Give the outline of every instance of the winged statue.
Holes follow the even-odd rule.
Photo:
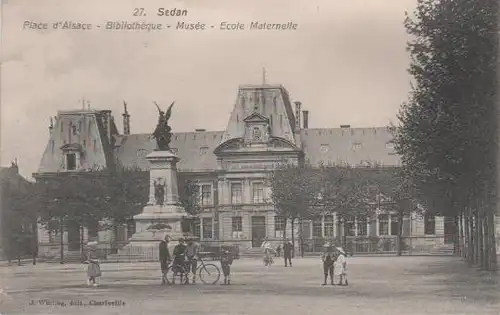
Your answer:
[[[166,112],[162,111],[159,105],[155,102],[153,102],[156,106],[159,112],[158,121],[156,128],[152,135],[155,139],[157,144],[157,149],[161,151],[166,151],[170,150],[170,144],[172,135],[171,128],[168,124],[168,122],[171,116],[172,108],[175,102],[174,100],[168,108]]]

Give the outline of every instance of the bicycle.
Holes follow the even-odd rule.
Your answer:
[[[214,264],[210,263],[205,263],[201,257],[197,258],[198,266],[196,272],[203,284],[209,284],[214,285],[219,281],[221,274],[219,267]],[[186,264],[182,265],[172,265],[168,267],[164,279],[167,283],[171,285],[176,283],[176,278],[179,277],[180,283],[183,284],[188,284],[189,280],[190,266]]]

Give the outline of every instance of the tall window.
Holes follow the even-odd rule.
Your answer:
[[[201,236],[201,230],[200,219],[198,218],[197,217],[194,221],[193,232],[194,236],[200,238]]]
[[[334,236],[334,224],[333,215],[326,215],[324,218],[324,229],[325,237],[330,237]]]
[[[426,214],[425,216],[424,214],[424,231],[425,235],[434,235],[435,233],[435,216]]]
[[[396,236],[399,234],[399,216],[395,215],[391,215],[391,235]]]
[[[378,216],[379,222],[379,235],[388,235],[389,233],[389,216],[386,214],[382,214]]]
[[[242,230],[242,217],[240,216],[234,216],[236,217],[232,217],[232,231],[235,232],[241,232]]]
[[[213,233],[212,218],[204,218],[202,219],[203,229],[203,239],[212,239],[213,237]]]
[[[366,236],[367,234],[367,225],[368,223],[367,218],[366,216],[362,216],[357,218],[357,236]]]
[[[75,170],[76,168],[76,154],[74,153],[68,153],[67,155],[66,153],[66,158],[67,170]]]
[[[344,227],[345,229],[345,235],[348,236],[355,236],[356,234],[355,217],[350,216],[345,219]]]
[[[240,183],[231,183],[231,203],[234,204],[241,204],[242,202],[242,184]]]
[[[253,203],[263,203],[264,201],[264,187],[263,183],[253,183],[252,188],[252,197]]]
[[[202,205],[211,205],[212,203],[212,189],[211,185],[207,184],[201,186],[201,195],[202,199],[201,201]]]
[[[316,238],[322,238],[323,236],[322,221],[322,217],[316,217],[313,221],[313,237]]]
[[[275,236],[276,237],[278,238],[283,237],[285,229],[285,218],[282,216],[275,216],[274,218]]]

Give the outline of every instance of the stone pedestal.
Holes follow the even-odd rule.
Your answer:
[[[145,259],[151,259],[155,260],[158,256],[158,249],[159,243],[167,234],[171,239],[169,246],[170,251],[177,244],[177,240],[183,236],[181,225],[181,220],[188,216],[184,209],[179,203],[176,163],[180,160],[175,154],[169,151],[154,151],[146,157],[151,164],[150,171],[150,184],[149,201],[141,213],[133,217],[136,224],[136,233],[129,239],[129,243],[119,251],[118,255],[141,256]],[[171,228],[161,231],[149,230],[147,229],[154,224],[166,224]]]

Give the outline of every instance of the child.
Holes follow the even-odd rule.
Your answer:
[[[95,253],[97,242],[90,242],[86,245],[88,245],[88,249],[87,261],[84,263],[88,264],[87,271],[87,284],[88,286],[92,285],[96,288],[99,284],[99,279],[102,274],[100,268],[100,264]]]
[[[233,261],[233,257],[232,256],[228,250],[225,250],[221,256],[221,261],[220,259],[222,269],[224,276],[224,284],[230,285],[230,267],[231,266]]]
[[[334,251],[332,246],[328,243],[325,243],[323,251],[321,255],[321,259],[323,263],[324,277],[324,281],[323,286],[327,284],[328,274],[330,277],[330,281],[331,285],[334,285],[334,266],[336,259]]]
[[[342,280],[344,280],[346,286],[348,285],[347,274],[346,268],[347,266],[346,254],[342,248],[337,248],[337,259],[335,264],[335,268],[336,274],[340,276],[340,280],[339,285],[344,285],[342,284]]]

